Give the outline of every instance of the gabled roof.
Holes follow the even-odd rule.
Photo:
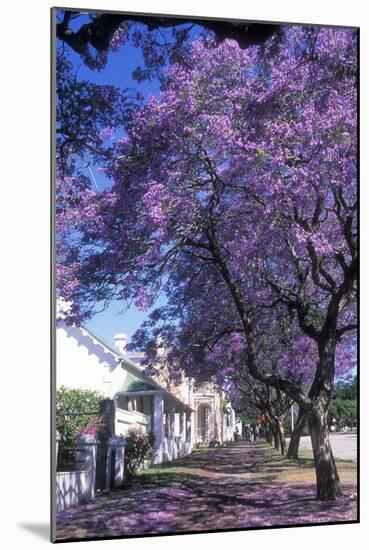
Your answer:
[[[83,326],[82,329],[89,334],[91,338],[101,345],[112,355],[119,361],[123,363],[128,369],[130,371],[145,382],[153,386],[151,389],[163,390],[164,388],[159,384],[147,375],[131,360],[126,356],[115,349],[103,339],[99,336],[98,336],[89,329]]]
[[[104,340],[95,334],[84,326],[80,328],[84,331],[95,341],[102,346],[109,353],[124,366],[127,372],[125,380],[120,391],[122,393],[133,393],[151,391],[161,392],[178,405],[184,409],[192,411],[193,409],[188,405],[169,392],[162,386],[150,377],[142,372],[142,370],[131,360],[126,356],[120,353]]]

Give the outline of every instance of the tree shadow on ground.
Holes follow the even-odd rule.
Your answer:
[[[59,514],[58,531],[58,539],[109,536],[117,536],[127,534],[140,534],[193,531],[206,531],[216,529],[245,528],[275,525],[294,525],[325,522],[350,521],[355,519],[355,501],[347,497],[335,502],[327,503],[320,502],[315,499],[315,486],[291,484],[285,485],[282,491],[280,484],[260,482],[231,482],[228,477],[204,482],[190,479],[177,486],[134,489],[98,499],[94,503]]]
[[[207,531],[217,529],[246,528],[272,525],[277,526],[352,521],[356,520],[356,501],[346,493],[355,491],[354,485],[345,487],[346,495],[340,500],[333,502],[320,502],[315,499],[315,484],[280,482],[272,467],[274,458],[262,445],[251,448],[242,445],[232,448],[195,452],[192,456],[142,472],[130,488],[99,496],[93,502],[58,513],[58,540],[127,535],[197,531]],[[263,476],[241,477],[230,473],[262,472]],[[214,475],[204,476],[203,472],[210,470]]]
[[[264,443],[240,442],[222,449],[208,449],[196,451],[187,457],[168,463],[156,466],[150,469],[155,471],[185,468],[186,469],[200,469],[206,472],[210,472],[235,475],[240,474],[254,473],[277,474],[289,467],[312,468],[314,463],[312,458],[303,458],[295,460],[289,460],[285,457],[280,455],[273,455],[273,449]]]

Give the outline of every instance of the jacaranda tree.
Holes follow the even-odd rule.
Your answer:
[[[318,499],[335,500],[342,492],[330,444],[327,417],[335,370],[336,348],[356,326],[355,288],[357,268],[356,230],[356,33],[348,29],[326,29],[286,27],[283,41],[272,38],[263,45],[242,50],[236,42],[228,39],[217,45],[208,38],[193,43],[184,61],[168,67],[160,97],[150,97],[144,106],[132,111],[125,124],[125,135],[114,148],[114,157],[106,173],[114,181],[112,188],[102,193],[90,191],[84,199],[83,207],[69,208],[61,221],[60,234],[66,236],[73,227],[73,241],[60,251],[59,293],[74,304],[71,320],[81,321],[92,315],[97,302],[114,298],[133,301],[144,309],[151,305],[159,293],[166,293],[168,304],[152,313],[150,332],[162,331],[172,350],[172,359],[199,371],[207,364],[209,339],[227,347],[230,338],[236,339],[243,359],[239,367],[258,381],[290,396],[307,415],[316,466]],[[265,354],[260,348],[260,334],[274,334],[279,322],[286,324],[289,318],[301,333],[293,345],[313,346],[317,357],[309,391],[290,373],[294,362],[274,369],[265,366]],[[137,343],[145,336],[137,334]]]

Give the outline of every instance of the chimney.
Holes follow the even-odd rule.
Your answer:
[[[164,340],[161,334],[159,334],[156,339],[157,355],[159,356],[163,356],[165,355],[167,350],[166,349],[165,345]]]
[[[115,348],[119,353],[124,354],[126,353],[126,349],[129,339],[127,335],[123,333],[118,333],[113,336],[113,340],[115,341]]]

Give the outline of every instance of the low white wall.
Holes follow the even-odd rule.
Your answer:
[[[94,435],[91,434],[79,435],[76,441],[78,452],[83,456],[84,460],[83,469],[76,471],[56,472],[56,508],[57,512],[62,511],[72,506],[76,506],[81,502],[91,500],[95,495],[96,466],[97,446],[97,442]]]
[[[89,500],[92,498],[92,488],[91,483],[88,483],[88,473],[85,469],[80,471],[66,472],[56,472],[56,508],[57,512],[64,510],[72,506],[76,506],[81,502]]]
[[[172,438],[164,438],[162,445],[162,455],[163,457],[162,462],[166,462],[170,461],[186,456],[191,453],[191,443],[188,441],[186,441],[179,437]]]

